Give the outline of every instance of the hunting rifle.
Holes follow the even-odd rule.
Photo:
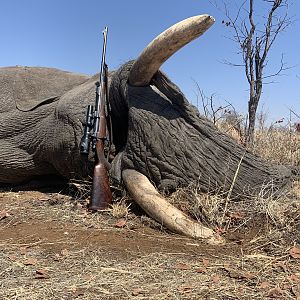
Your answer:
[[[80,153],[88,157],[90,148],[90,144],[92,144],[92,149],[95,154],[95,159],[92,185],[91,196],[88,208],[95,211],[100,210],[104,210],[108,208],[112,201],[112,194],[110,188],[108,172],[110,167],[107,159],[109,155],[109,151],[108,150],[105,156],[105,145],[108,144],[108,148],[110,148],[111,140],[107,124],[110,125],[109,110],[109,106],[107,94],[107,87],[108,81],[107,77],[108,69],[105,59],[106,55],[106,48],[108,27],[104,27],[103,36],[104,40],[103,44],[101,65],[99,82],[96,82],[96,90],[95,107],[88,105],[86,115],[86,121],[84,125],[84,133],[80,145]]]

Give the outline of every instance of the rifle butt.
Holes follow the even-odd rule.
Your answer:
[[[95,165],[93,177],[93,182],[90,202],[88,208],[90,210],[96,211],[108,209],[107,208],[111,205],[112,201],[112,195],[109,183],[109,178],[107,172],[107,168],[105,164],[99,163]]]

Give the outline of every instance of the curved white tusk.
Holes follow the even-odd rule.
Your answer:
[[[130,72],[129,79],[129,84],[136,86],[145,86],[149,84],[153,76],[164,62],[178,50],[190,42],[204,33],[214,22],[214,18],[208,15],[200,15],[198,16],[194,16],[177,23],[166,30],[156,37],[143,51],[134,63]]]
[[[168,202],[167,202],[165,198],[161,196],[147,178],[147,177],[136,171],[131,169],[127,169],[122,172],[122,177],[129,192],[138,205],[151,217],[170,230],[177,233],[190,237],[198,239],[202,239],[206,242],[213,245],[225,243],[224,239],[214,232],[213,230],[206,227],[200,223],[193,220],[186,215],[181,211]]]

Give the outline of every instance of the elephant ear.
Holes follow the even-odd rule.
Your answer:
[[[63,94],[74,87],[86,81],[90,76],[67,72],[52,68],[34,67],[25,67],[17,66],[13,67],[0,68],[0,93],[1,97],[7,104],[7,106],[13,108],[10,104],[14,103],[14,107],[22,111],[30,111],[42,105],[55,101]]]

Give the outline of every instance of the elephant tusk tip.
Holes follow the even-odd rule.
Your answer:
[[[149,84],[154,75],[165,61],[181,48],[203,34],[207,30],[212,26],[215,21],[213,17],[207,14],[202,15],[198,15],[190,17],[175,24],[164,31],[154,39],[148,45],[141,53],[132,66],[129,76],[129,83],[134,86],[145,86]]]

